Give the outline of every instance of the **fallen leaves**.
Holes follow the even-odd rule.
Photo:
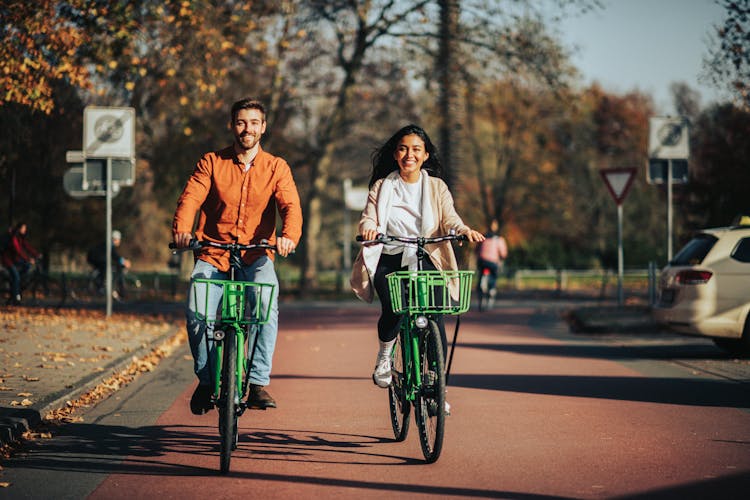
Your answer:
[[[141,373],[152,371],[156,366],[178,346],[185,342],[186,336],[184,332],[180,331],[143,357],[132,357],[130,364],[124,369],[105,378],[95,387],[73,401],[68,401],[64,407],[49,412],[43,419],[48,422],[61,423],[80,422],[83,418],[74,414],[78,409],[92,406],[133,381]]]
[[[0,325],[6,325],[0,350],[0,406],[8,406],[18,391],[40,393],[37,399],[44,400],[45,394],[62,390],[81,379],[82,374],[94,374],[105,373],[121,360],[152,345],[157,338],[162,338],[182,328],[182,321],[175,321],[175,317],[163,315],[144,315],[132,313],[117,313],[106,319],[103,311],[63,309],[25,308],[0,308]],[[21,400],[16,397],[16,405],[21,406]]]

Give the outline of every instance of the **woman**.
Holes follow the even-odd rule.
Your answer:
[[[446,235],[452,230],[474,242],[482,241],[485,236],[465,225],[455,210],[452,196],[442,178],[442,168],[435,147],[425,131],[417,125],[408,125],[397,132],[373,154],[373,170],[367,202],[359,223],[359,233],[364,240],[373,240],[380,234],[405,237],[430,237]],[[391,384],[390,353],[398,332],[399,316],[392,312],[386,275],[394,271],[417,268],[416,249],[395,244],[375,244],[361,248],[353,266],[351,285],[356,296],[371,303],[376,292],[380,300],[382,309],[378,324],[379,348],[373,378],[374,383],[383,389]],[[457,263],[450,241],[426,246],[429,259],[424,262],[424,270],[457,270]],[[444,350],[446,341],[443,323],[439,322]]]
[[[20,304],[21,300],[21,279],[35,262],[35,259],[40,256],[39,252],[26,240],[28,228],[26,223],[20,222],[10,232],[10,241],[2,256],[2,265],[8,269],[11,280],[11,295],[8,301],[9,304]]]

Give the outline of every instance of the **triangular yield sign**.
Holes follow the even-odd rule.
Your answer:
[[[635,177],[636,168],[610,168],[600,170],[600,173],[610,193],[617,204],[620,205],[628,193],[629,190]]]

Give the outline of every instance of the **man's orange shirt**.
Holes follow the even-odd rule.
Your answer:
[[[276,224],[277,206],[282,222],[282,235],[298,244],[302,230],[302,214],[299,196],[289,165],[283,159],[265,152],[260,147],[251,167],[246,172],[232,146],[222,150],[205,154],[198,162],[179,199],[173,222],[173,232],[191,232],[198,212],[198,224],[195,232],[196,238],[226,243],[235,241],[241,244],[259,243],[264,238],[274,245],[276,238]],[[204,248],[199,257],[226,272],[229,268],[229,258],[227,252],[220,249]],[[260,250],[246,252],[242,261],[250,263],[265,253],[273,258],[273,252]]]

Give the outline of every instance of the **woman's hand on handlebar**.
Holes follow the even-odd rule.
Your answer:
[[[178,248],[187,248],[189,245],[192,238],[192,233],[188,232],[173,232],[173,241],[177,249]]]
[[[363,242],[364,241],[369,241],[378,239],[379,234],[377,230],[373,229],[369,229],[367,230],[363,230],[361,234]]]
[[[480,242],[485,240],[485,236],[481,233],[475,230],[471,229],[469,229],[465,234],[465,235],[471,243],[472,242]]]

